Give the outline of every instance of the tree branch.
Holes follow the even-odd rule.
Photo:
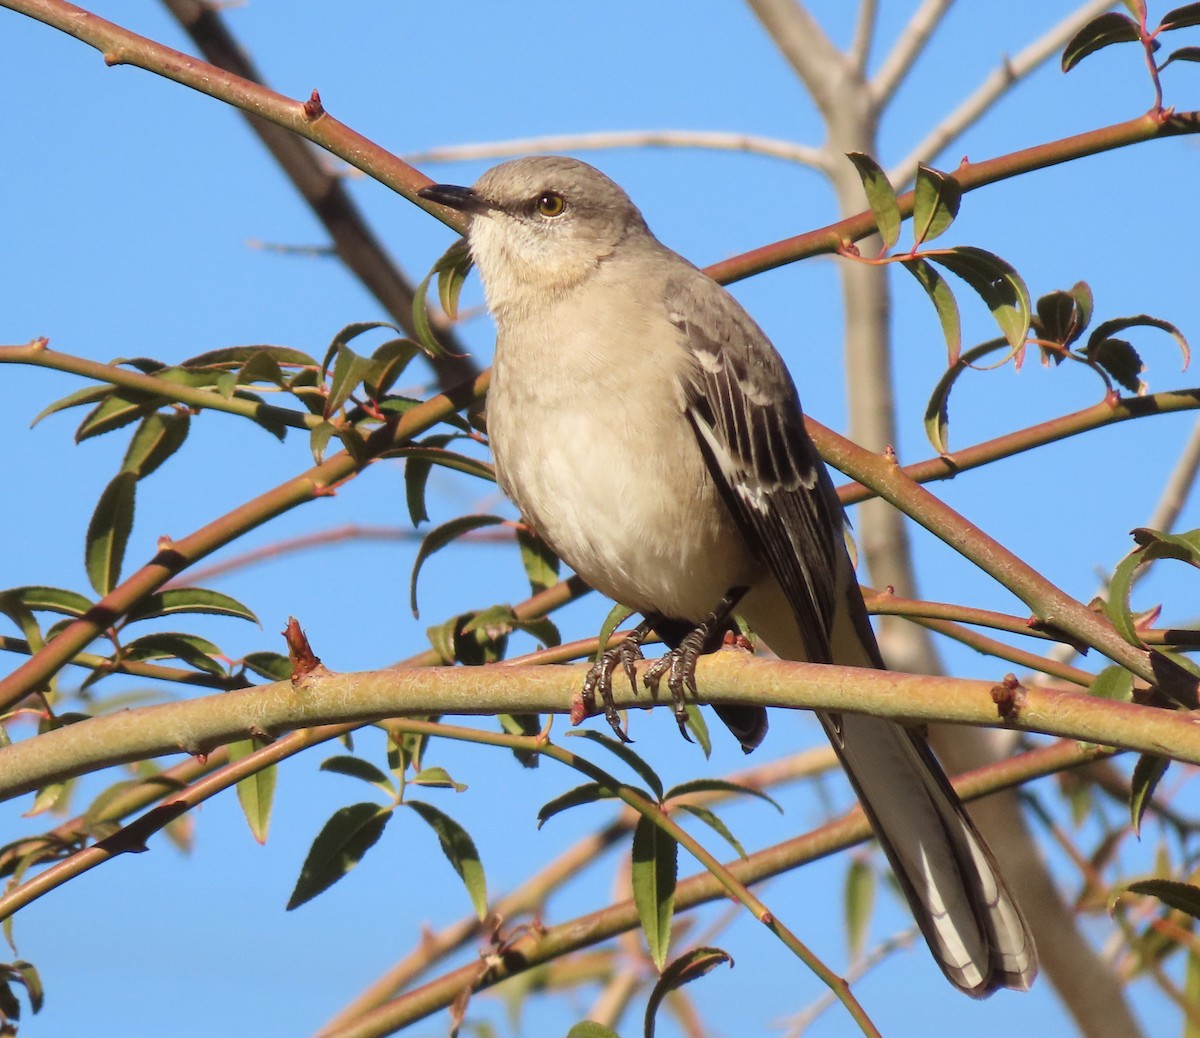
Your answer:
[[[954,0],[925,0],[909,20],[869,86],[873,103],[881,111],[892,98],[952,4]]]
[[[293,729],[414,715],[487,715],[497,713],[569,713],[587,668],[582,665],[563,667],[523,667],[499,665],[468,668],[436,667],[340,674],[317,670],[294,685],[283,681],[196,699],[97,716],[0,749],[0,798],[7,799],[57,781],[121,763],[180,752],[198,754],[251,734],[269,736]],[[906,722],[944,721],[993,727],[999,723],[994,683],[759,659],[740,652],[722,652],[701,660],[697,672],[700,702],[865,712]],[[1200,764],[1200,731],[1187,713],[1097,699],[1080,693],[1030,688],[1003,721],[1008,727],[1169,756]],[[613,691],[618,709],[648,706],[646,698],[623,688]]]
[[[822,28],[803,6],[801,0],[746,0],[747,4],[763,26],[778,49],[799,77],[821,111],[827,115],[836,101],[836,95],[832,88],[837,78],[849,68],[847,60],[837,49]]]
[[[523,154],[570,153],[583,150],[653,147],[738,151],[775,158],[821,170],[828,169],[829,158],[822,150],[780,139],[732,132],[677,130],[628,130],[552,135],[436,147],[406,154],[405,159],[412,163],[438,163],[497,158]]]
[[[1083,24],[1115,5],[1111,0],[1091,0],[1010,59],[1006,57],[998,68],[992,71],[974,92],[928,133],[888,174],[892,183],[897,186],[911,183],[915,176],[917,163],[930,163],[948,146],[976,122],[1017,83],[1058,53]]]

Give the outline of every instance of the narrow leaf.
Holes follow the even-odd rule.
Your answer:
[[[428,288],[434,276],[438,277],[439,291],[444,307],[448,306],[447,315],[453,318],[461,285],[472,265],[468,246],[465,239],[456,240],[435,263],[428,274],[417,287],[414,294],[412,312],[413,324],[417,339],[423,348],[432,356],[444,355],[445,351],[434,333],[429,315]],[[446,281],[442,275],[446,275],[451,279]]]
[[[349,755],[338,755],[322,761],[319,767],[321,771],[353,777],[377,787],[393,800],[397,794],[395,786],[390,778],[376,766],[361,758]]]
[[[1154,791],[1170,765],[1170,758],[1142,753],[1138,759],[1133,772],[1131,783],[1130,808],[1132,825],[1135,835],[1140,836],[1140,825],[1145,812],[1151,803]]]
[[[467,832],[453,819],[432,805],[422,801],[406,801],[407,805],[415,811],[435,832],[444,853],[454,869],[464,883],[478,918],[483,921],[487,914],[487,897],[485,876],[476,846]]]
[[[710,810],[698,805],[684,803],[677,805],[677,809],[692,815],[707,825],[727,842],[742,859],[749,857],[743,846],[732,833],[720,817]]]
[[[1031,320],[1031,300],[1024,281],[1012,266],[990,252],[969,246],[963,246],[952,249],[928,253],[928,258],[949,270],[968,284],[986,304],[1012,349],[1016,350],[1024,344],[1029,331]]]
[[[47,416],[70,408],[99,402],[115,390],[112,385],[106,385],[86,387],[73,392],[49,404],[38,413],[31,423],[31,428],[35,426]]]
[[[656,799],[661,801],[664,794],[664,787],[661,779],[650,765],[626,744],[601,732],[589,729],[580,729],[567,733],[573,737],[585,739],[603,746],[633,769],[651,788]]]
[[[129,443],[122,464],[122,471],[133,472],[140,480],[154,471],[175,452],[185,442],[190,426],[190,416],[185,410],[154,411],[144,418]]]
[[[559,558],[548,545],[528,528],[522,524],[516,527],[516,537],[520,550],[522,563],[533,593],[537,593],[555,585],[558,581],[559,565]]]
[[[237,784],[237,797],[253,838],[261,845],[267,842],[278,771],[273,763],[240,780]],[[232,743],[227,746],[230,761],[234,762],[267,745],[263,739],[253,738]]]
[[[914,193],[913,227],[914,231],[914,248],[941,235],[953,222],[958,213],[961,200],[961,187],[953,177],[925,165],[918,165]]]
[[[723,792],[735,795],[747,795],[756,797],[772,805],[782,815],[784,810],[779,803],[763,791],[743,784],[721,779],[696,779],[677,784],[667,791],[666,798],[672,799],[692,794],[710,792]]]
[[[119,429],[154,411],[165,402],[165,398],[127,389],[111,391],[82,421],[75,433],[75,443]]]
[[[119,581],[122,562],[133,522],[137,479],[133,473],[123,472],[113,478],[102,493],[88,527],[85,550],[86,570],[92,586],[100,596],[107,595]]]
[[[337,412],[363,382],[377,375],[382,367],[373,359],[361,356],[346,345],[342,345],[337,352],[330,379],[324,411],[325,416],[329,417]]]
[[[847,935],[850,957],[855,960],[861,957],[866,943],[876,890],[876,873],[867,860],[855,857],[846,873],[844,901]]]
[[[339,809],[327,822],[312,844],[286,908],[290,911],[317,896],[342,878],[357,865],[364,855],[378,840],[392,815],[391,807],[381,807],[375,803],[363,802]]]
[[[537,827],[540,829],[544,823],[557,814],[580,805],[594,803],[604,799],[613,799],[616,794],[612,789],[595,782],[590,782],[574,788],[547,802],[539,811],[537,817]]]
[[[203,672],[221,676],[225,675],[225,668],[211,656],[220,654],[219,647],[205,639],[195,635],[177,632],[156,632],[136,639],[124,646],[122,657],[131,660],[141,660],[167,658],[176,658]]]
[[[505,520],[501,517],[492,515],[470,515],[457,518],[434,528],[425,537],[415,559],[410,584],[410,604],[414,617],[418,617],[417,592],[417,581],[421,568],[427,559],[453,540],[467,532],[485,527],[503,524]]]
[[[263,651],[247,654],[241,661],[243,666],[253,673],[272,681],[288,680],[292,672],[292,666],[287,657],[277,653]]]
[[[886,252],[891,249],[898,241],[901,225],[901,216],[895,191],[882,168],[867,154],[851,151],[846,156],[855,166],[860,178]]]
[[[259,620],[253,611],[231,596],[212,590],[193,587],[184,587],[165,590],[145,597],[129,614],[129,622],[170,615],[189,613],[230,616],[247,620],[257,624]]]
[[[401,330],[391,323],[379,321],[352,322],[340,329],[331,341],[324,356],[320,369],[320,377],[324,379],[336,357],[349,342],[368,331],[384,328],[400,333]]]
[[[932,265],[920,258],[901,259],[902,265],[916,278],[931,300],[935,308],[947,346],[948,362],[951,366],[958,360],[961,350],[961,323],[957,303],[948,284]]]
[[[1200,889],[1192,885],[1176,881],[1160,879],[1133,882],[1126,888],[1129,892],[1156,897],[1166,905],[1200,920]]]
[[[1149,327],[1164,331],[1172,336],[1180,348],[1183,367],[1187,367],[1190,361],[1190,347],[1187,340],[1177,326],[1166,320],[1143,314],[1106,321],[1097,326],[1089,337],[1088,345],[1084,352],[1091,357],[1093,350],[1114,334],[1133,327]]]
[[[289,347],[258,344],[222,348],[201,354],[184,361],[181,367],[192,369],[210,367],[220,367],[230,369],[243,369],[261,363],[263,358],[269,359],[277,366],[316,368],[317,364],[316,359],[303,352]]]
[[[1192,62],[1200,62],[1200,47],[1194,46],[1189,46],[1173,50],[1158,68],[1160,72],[1172,63],[1177,61]]]
[[[1131,343],[1125,340],[1113,338],[1109,338],[1089,343],[1087,355],[1106,372],[1118,385],[1132,393],[1140,393],[1145,387],[1139,376],[1145,368],[1143,361]]]
[[[1132,702],[1134,674],[1119,665],[1110,665],[1101,670],[1092,681],[1089,687],[1089,694],[1099,697],[1119,702]]]
[[[1158,27],[1158,31],[1169,31],[1188,26],[1200,25],[1200,3],[1191,3],[1172,9],[1163,16]]]
[[[936,385],[927,404],[924,420],[927,435],[931,443],[938,452],[944,454],[948,452],[948,403],[950,394],[960,375],[979,359],[1008,345],[999,341],[991,341],[974,347],[961,356],[956,364],[949,366]]]
[[[641,816],[635,828],[632,847],[631,879],[634,901],[651,956],[657,968],[661,971],[665,965],[669,946],[677,873],[677,859],[678,849],[676,841],[649,818]]]
[[[1141,647],[1142,641],[1137,631],[1132,616],[1129,597],[1135,572],[1145,560],[1144,552],[1139,548],[1126,555],[1114,568],[1103,604],[1103,610],[1105,615],[1125,640],[1133,645]]]
[[[410,781],[412,784],[428,788],[439,788],[452,789],[460,794],[468,789],[468,785],[454,781],[444,767],[428,767],[422,769],[413,776]]]
[[[653,1038],[657,1011],[668,994],[686,984],[703,977],[718,965],[728,963],[731,968],[734,964],[732,957],[722,950],[714,947],[696,947],[678,957],[663,971],[648,999],[644,1021],[644,1038]]]
[[[567,1033],[566,1038],[621,1038],[616,1032],[598,1023],[591,1021],[582,1021],[573,1025]]]
[[[1066,45],[1062,54],[1061,66],[1063,73],[1068,72],[1084,58],[1101,49],[1119,42],[1134,42],[1140,40],[1139,26],[1128,16],[1112,12],[1101,15],[1085,24]]]

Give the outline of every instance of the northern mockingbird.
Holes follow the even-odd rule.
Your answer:
[[[798,395],[782,360],[756,323],[722,287],[656,239],[623,189],[593,167],[566,157],[532,157],[496,165],[471,188],[437,184],[420,195],[470,215],[468,241],[497,330],[493,378],[487,402],[487,426],[500,484],[532,526],[589,585],[642,615],[675,649],[654,669],[654,679],[667,670],[679,717],[684,686],[693,688],[695,657],[723,630],[734,607],[782,659],[883,668],[844,541],[844,515],[827,471],[805,431]],[[986,846],[922,738],[907,727],[866,715],[818,712],[934,955],[949,980],[969,995],[982,998],[998,987],[1028,989],[1038,968],[1032,937]],[[766,732],[765,711],[753,708],[717,708],[749,752]],[[611,674],[620,664],[634,677],[629,655],[618,650],[596,664],[587,687],[611,699]]]

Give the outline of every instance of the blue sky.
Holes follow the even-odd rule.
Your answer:
[[[377,305],[334,260],[264,251],[252,242],[323,245],[325,234],[233,110],[135,68],[107,68],[92,49],[8,11],[0,13],[8,145],[0,161],[6,258],[0,292],[0,342],[19,343],[47,334],[53,348],[97,359],[146,355],[173,362],[219,346],[272,342],[318,354],[343,324],[382,317]],[[401,817],[351,878],[294,914],[282,910],[309,842],[329,812],[363,795],[347,778],[316,774],[319,752],[284,767],[270,843],[257,848],[228,795],[198,811],[198,848],[186,859],[160,840],[36,902],[16,919],[19,952],[42,968],[49,1001],[27,1033],[68,1037],[114,1014],[129,1034],[211,1034],[217,1013],[227,1033],[287,1035],[309,1032],[414,942],[422,925],[445,926],[469,907],[429,833]],[[823,133],[811,104],[752,16],[739,3],[389,4],[258,1],[224,13],[272,87],[297,98],[317,87],[329,112],[399,155],[440,144],[606,129],[722,129],[818,143]],[[1194,274],[1196,140],[1180,137],[1028,176],[969,195],[946,244],[978,244],[1015,264],[1035,295],[1085,279],[1094,289],[1098,319],[1149,311],[1200,335]],[[274,560],[213,584],[255,608],[264,627],[217,620],[204,629],[231,656],[282,645],[275,632],[295,613],[329,667],[348,670],[382,666],[422,649],[426,625],[465,609],[525,597],[516,555],[502,547],[463,547],[438,555],[424,574],[420,623],[406,609],[412,542],[350,545]],[[1180,414],[1083,437],[937,486],[938,494],[1085,601],[1148,516],[1194,419]],[[81,556],[88,512],[124,452],[121,434],[73,446],[70,414],[28,426],[43,405],[82,384],[54,372],[0,367],[8,504],[0,512],[0,588],[42,582],[87,591]],[[661,239],[701,265],[836,219],[832,194],[814,172],[761,156],[623,149],[583,155],[625,185]],[[160,534],[182,535],[308,465],[307,443],[295,436],[283,444],[224,415],[200,418],[183,453],[143,484],[129,565],[148,557]],[[1130,118],[1149,106],[1150,91],[1136,50],[1114,47],[1064,77],[1053,62],[1010,95],[937,162],[946,168]],[[493,754],[456,748],[439,759],[470,792],[433,798],[472,829],[495,892],[506,889],[589,828],[604,807],[533,830],[537,806],[575,782],[549,765],[529,774]],[[889,111],[881,135],[882,162],[894,162],[992,68],[1074,8],[1068,2],[958,4]],[[824,258],[769,273],[734,288],[788,359],[809,413],[838,429],[845,423],[835,260]],[[885,1034],[1052,1032],[1059,1015],[1049,987],[976,1005],[953,993],[918,946],[866,979],[858,993]],[[719,939],[738,963],[690,989],[719,1034],[766,1027],[821,996],[822,988],[748,922]],[[964,445],[1094,402],[1100,385],[1083,370],[1045,370],[1032,360],[1019,375],[1008,369],[966,377],[952,402],[953,444]],[[945,359],[935,316],[915,283],[902,274],[894,284],[901,459],[927,457],[920,416]],[[253,532],[238,549],[351,523],[408,527],[400,468],[385,462],[338,493]],[[765,897],[837,969],[844,963],[838,859],[771,883]],[[349,187],[394,256],[417,280],[452,238],[447,230],[381,186],[356,177]],[[916,536],[925,596],[1022,612],[1012,597],[926,535]],[[742,762],[726,740],[708,763],[679,743],[669,716],[636,717],[638,748],[671,779],[724,773]],[[445,473],[435,476],[434,519],[507,508],[488,488]],[[185,52],[193,48],[159,5],[110,2],[94,11]],[[611,856],[546,909],[553,922],[614,896]],[[1169,339],[1139,335],[1151,390],[1192,385]],[[1179,567],[1147,585],[1144,603],[1163,598],[1168,621],[1188,623],[1192,577]],[[748,804],[730,816],[747,843],[760,847],[781,835],[770,809]],[[772,757],[818,737],[808,718],[780,719],[763,754]],[[1179,65],[1166,72],[1167,103],[1197,108],[1200,70]],[[785,791],[789,827],[819,822],[827,805],[807,787]],[[586,601],[561,616],[568,638],[594,633],[606,605]],[[994,678],[1008,666],[958,650],[946,653],[955,674]],[[843,43],[852,5],[826,0],[809,6]],[[480,318],[462,330],[480,364],[490,357],[491,328]],[[882,3],[881,50],[916,5]],[[429,167],[437,180],[471,182],[489,161]],[[993,335],[987,311],[963,302],[967,341]],[[1176,1016],[1148,991],[1139,992],[1149,1031]],[[872,935],[878,941],[908,924],[888,898]],[[566,1015],[528,1033],[560,1033],[587,1009],[584,998]],[[810,1033],[849,1034],[845,1015],[831,1010]],[[21,804],[4,806],[5,833],[26,831]],[[845,790],[828,781],[828,797],[845,804]],[[445,1033],[438,1018],[411,1033]],[[1179,528],[1200,526],[1190,505]]]

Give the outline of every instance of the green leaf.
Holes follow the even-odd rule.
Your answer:
[[[121,467],[123,471],[133,472],[140,480],[154,471],[185,442],[190,426],[190,415],[183,410],[154,411],[144,418],[130,441]]]
[[[537,827],[540,829],[544,823],[557,814],[572,808],[606,799],[612,799],[617,795],[613,789],[596,782],[589,782],[576,787],[547,802],[539,811],[537,817]]]
[[[458,301],[462,286],[473,264],[468,244],[465,238],[461,238],[452,244],[445,254],[440,258],[434,269],[437,270],[439,302],[446,315],[452,320],[458,320]]]
[[[631,880],[634,902],[652,959],[661,973],[666,961],[670,939],[677,874],[677,861],[678,849],[675,839],[663,831],[652,819],[642,816],[635,827],[632,848]]]
[[[1012,266],[990,252],[969,246],[961,246],[947,250],[939,250],[927,254],[927,258],[949,270],[968,284],[986,304],[1012,349],[1017,350],[1023,345],[1029,332],[1031,321],[1031,301],[1024,281]]]
[[[364,385],[371,399],[377,401],[383,397],[406,369],[411,360],[420,353],[420,346],[409,338],[400,338],[387,341],[376,348],[372,355],[374,370],[364,379]]]
[[[1121,339],[1110,338],[1089,344],[1087,352],[1090,358],[1123,388],[1133,393],[1140,393],[1146,386],[1139,377],[1145,366],[1139,355],[1130,342]]]
[[[465,792],[469,787],[465,784],[456,782],[443,767],[426,767],[415,774],[410,780],[412,784],[428,788],[447,788],[459,793]]]
[[[914,248],[941,235],[952,224],[958,213],[961,200],[962,188],[953,177],[925,165],[918,165],[914,193],[913,225],[914,229]]]
[[[1124,639],[1136,646],[1144,647],[1136,626],[1130,604],[1130,593],[1137,569],[1142,565],[1158,559],[1173,559],[1200,568],[1200,529],[1178,534],[1172,534],[1137,527],[1132,534],[1138,546],[1117,564],[1110,579],[1106,598],[1103,602],[1103,612]]]
[[[275,366],[302,367],[317,368],[316,359],[303,352],[289,347],[257,344],[222,348],[201,354],[184,361],[181,367],[186,369],[215,368],[240,369],[244,372],[248,367],[252,372],[266,358],[273,362]]]
[[[1171,763],[1169,758],[1142,753],[1138,758],[1132,775],[1130,804],[1131,820],[1134,834],[1140,837],[1140,827],[1145,811],[1150,805],[1155,789]]]
[[[390,778],[377,767],[361,758],[349,755],[339,755],[324,760],[320,765],[320,771],[353,777],[377,787],[391,799],[395,799],[397,795],[396,787]]]
[[[321,378],[325,377],[336,357],[349,342],[366,332],[382,328],[386,328],[399,333],[401,330],[391,323],[379,321],[352,322],[345,326],[337,332],[326,351],[320,369]]]
[[[88,527],[85,550],[86,570],[92,586],[100,596],[107,595],[119,581],[122,563],[133,522],[137,479],[133,473],[123,472],[113,478],[102,493]]]
[[[653,1038],[657,1013],[662,1002],[669,993],[707,974],[718,965],[728,963],[731,968],[734,964],[732,957],[722,950],[714,947],[698,947],[688,951],[673,961],[662,973],[649,996],[644,1021],[644,1038]]]
[[[211,642],[196,635],[177,632],[157,632],[135,639],[124,646],[121,654],[123,659],[137,660],[158,659],[171,657],[179,659],[200,671],[220,676],[225,675],[225,668],[211,656],[220,654],[220,648]]]
[[[412,800],[406,802],[435,832],[444,853],[454,869],[464,883],[478,918],[483,921],[487,914],[487,897],[485,876],[476,846],[467,832],[453,819],[427,802]]]
[[[857,960],[863,954],[873,907],[876,888],[876,874],[869,862],[861,858],[853,858],[846,875],[844,899],[848,944],[851,960]]]
[[[696,779],[677,784],[667,791],[666,798],[672,799],[693,794],[712,792],[723,792],[735,795],[750,795],[762,800],[776,808],[779,813],[783,815],[783,809],[779,803],[763,791],[743,784],[720,779]]]
[[[598,1023],[591,1021],[580,1021],[572,1026],[568,1032],[566,1038],[621,1038],[616,1032]]]
[[[1171,31],[1183,27],[1200,25],[1200,3],[1191,3],[1172,9],[1163,16],[1157,28],[1159,32]]]
[[[578,729],[568,733],[571,737],[584,739],[602,745],[625,763],[641,777],[653,791],[655,798],[660,801],[663,799],[664,791],[663,783],[653,768],[626,744],[601,732],[589,729]]]
[[[31,423],[31,428],[50,415],[74,407],[96,403],[102,400],[115,390],[113,386],[106,384],[98,386],[90,386],[73,392],[49,404],[38,413]]]
[[[426,560],[446,545],[465,533],[488,526],[501,525],[506,521],[501,517],[493,515],[470,515],[457,518],[434,528],[425,537],[415,559],[410,584],[410,605],[414,618],[419,616],[417,601],[417,582],[420,571]]]
[[[446,355],[435,334],[430,321],[427,297],[431,280],[436,276],[439,284],[439,294],[448,317],[455,317],[459,291],[472,265],[468,246],[465,239],[460,238],[455,241],[435,263],[428,274],[417,287],[414,294],[412,314],[414,329],[418,341],[430,356]]]
[[[868,155],[858,152],[849,152],[846,156],[855,166],[860,178],[886,252],[891,249],[898,241],[901,225],[901,216],[895,191],[882,168]]]
[[[0,593],[0,613],[9,617],[29,644],[30,652],[39,652],[44,645],[46,640],[41,631],[40,626],[33,612],[15,593],[9,592]]]
[[[337,412],[363,382],[377,375],[382,368],[374,359],[363,357],[344,344],[336,352],[324,410],[324,415],[328,418]]]
[[[1133,327],[1149,327],[1164,331],[1171,335],[1179,346],[1182,356],[1182,365],[1186,368],[1190,361],[1190,345],[1180,330],[1173,323],[1145,314],[1140,314],[1106,321],[1097,326],[1089,337],[1088,344],[1083,353],[1094,359],[1094,352],[1102,348],[1103,343],[1114,334]]]
[[[1101,15],[1085,24],[1064,47],[1061,63],[1062,72],[1068,72],[1087,56],[1115,43],[1139,41],[1141,37],[1138,25],[1128,16],[1112,12]]]
[[[392,807],[382,807],[374,803],[364,802],[341,808],[332,815],[314,841],[303,865],[298,879],[285,910],[293,910],[323,892],[351,871],[378,840],[392,815]]]
[[[256,624],[260,623],[254,612],[237,600],[220,592],[194,587],[169,589],[146,596],[128,614],[129,622],[164,616],[189,613],[229,616],[244,619]]]
[[[948,362],[951,366],[957,362],[961,351],[961,323],[957,303],[948,284],[932,265],[918,257],[900,260],[902,265],[917,279],[933,303],[947,344]]]
[[[1093,310],[1093,297],[1089,286],[1080,280],[1068,291],[1057,290],[1039,298],[1036,307],[1039,324],[1040,337],[1068,347],[1079,338],[1090,322]]]
[[[1125,889],[1130,892],[1156,897],[1166,905],[1200,920],[1200,888],[1181,882],[1163,879],[1152,879],[1131,883]]]
[[[1160,72],[1172,63],[1177,61],[1192,62],[1200,62],[1200,47],[1194,46],[1189,46],[1173,50],[1158,68]]]
[[[559,559],[548,544],[522,523],[516,527],[516,537],[520,550],[522,563],[532,591],[535,594],[547,589],[558,583]]]
[[[603,623],[598,636],[597,659],[608,650],[608,644],[612,634],[623,621],[633,614],[633,610],[616,602],[609,611]]]
[[[264,651],[247,654],[241,661],[243,666],[253,673],[272,681],[290,680],[292,672],[292,666],[287,657],[277,653]]]
[[[940,454],[948,453],[948,403],[950,394],[960,375],[971,367],[978,359],[1007,345],[1006,343],[988,342],[974,347],[961,356],[956,364],[949,366],[936,385],[927,404],[924,420],[927,435],[932,445]]]
[[[683,803],[677,805],[677,809],[690,814],[706,824],[731,845],[735,852],[745,860],[748,856],[742,844],[736,838],[721,819],[715,813],[708,809],[694,804]]]
[[[167,400],[163,397],[129,389],[112,390],[82,421],[75,433],[75,443],[81,443],[86,440],[121,428],[154,411]]]
[[[241,779],[237,784],[237,798],[254,839],[261,845],[267,842],[277,778],[277,766],[271,764]],[[256,737],[231,743],[227,746],[230,762],[234,762],[267,745],[267,741]]]
[[[238,385],[264,383],[281,388],[285,386],[287,378],[278,360],[264,349],[255,352],[237,368],[236,377]]]
[[[37,970],[31,963],[18,959],[11,963],[8,968],[25,988],[32,1012],[36,1014],[41,1010],[44,1004],[44,990]]]
[[[1099,697],[1119,702],[1132,702],[1134,674],[1119,665],[1110,665],[1101,670],[1092,681],[1089,687],[1089,694]]]

